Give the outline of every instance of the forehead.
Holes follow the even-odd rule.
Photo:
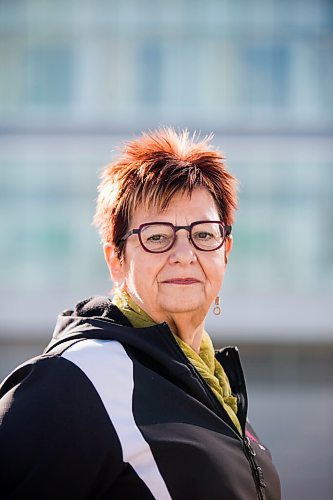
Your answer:
[[[170,222],[180,224],[186,222],[187,224],[199,220],[219,220],[218,208],[216,203],[212,196],[206,188],[198,188],[193,191],[191,195],[187,193],[177,193],[172,197],[170,202],[166,209],[162,211],[155,206],[147,207],[141,204],[134,210],[130,222],[130,227],[136,227],[141,224],[146,222],[161,221]]]

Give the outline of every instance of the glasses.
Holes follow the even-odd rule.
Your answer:
[[[212,251],[216,250],[222,246],[227,236],[231,234],[232,226],[225,225],[222,221],[197,221],[187,226],[175,226],[171,223],[167,222],[153,222],[141,224],[138,228],[128,231],[120,241],[123,242],[127,240],[127,238],[133,234],[138,234],[140,243],[145,251],[152,253],[160,253],[168,251],[175,243],[177,231],[183,229],[188,231],[188,237],[193,246],[197,249],[203,251]]]

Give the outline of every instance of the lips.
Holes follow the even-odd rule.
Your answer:
[[[200,281],[194,278],[173,278],[175,279],[171,279],[163,281],[163,283],[173,284],[180,285],[192,285],[190,284],[200,283]]]

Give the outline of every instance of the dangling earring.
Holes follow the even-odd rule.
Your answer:
[[[218,295],[215,299],[215,305],[213,309],[213,313],[216,315],[220,315],[221,313],[220,301],[220,297]]]

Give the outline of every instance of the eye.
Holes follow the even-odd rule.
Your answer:
[[[165,240],[171,237],[165,234],[157,233],[155,234],[153,234],[147,238],[147,241],[156,242],[164,241]]]
[[[206,231],[199,231],[201,232],[196,232],[193,236],[194,238],[202,241],[204,240],[208,240],[214,237],[214,235],[213,234]]]
[[[164,247],[169,245],[172,239],[173,235],[161,233],[154,233],[152,234],[151,234],[145,238],[145,244],[149,247],[155,246],[157,245],[160,247]]]

